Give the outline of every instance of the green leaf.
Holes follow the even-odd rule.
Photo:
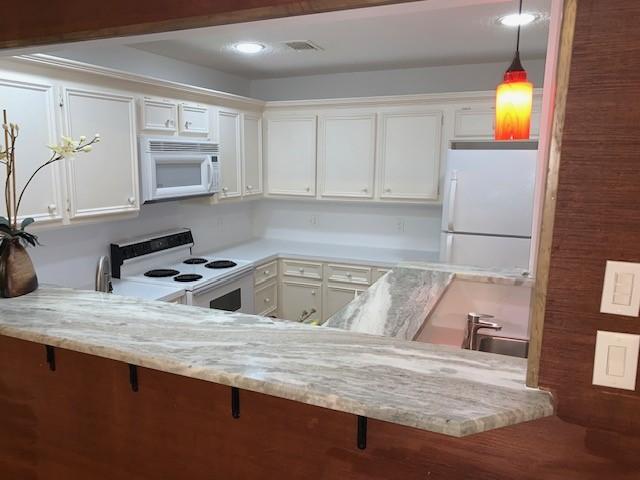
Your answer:
[[[35,222],[35,220],[34,219],[29,217],[30,218],[25,218],[21,223],[20,230],[24,231],[26,227]]]
[[[0,222],[0,234],[1,234],[8,237],[13,237],[14,233],[13,229],[10,226],[6,224],[1,224]]]
[[[34,247],[40,245],[37,236],[34,235],[30,233],[22,231],[18,231],[15,235],[21,239],[25,245],[28,244]]]
[[[9,223],[8,219],[2,216],[0,216],[0,225],[9,225]]]

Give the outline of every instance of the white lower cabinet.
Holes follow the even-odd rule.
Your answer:
[[[322,283],[302,280],[294,280],[285,278],[282,283],[281,304],[280,310],[281,316],[284,319],[297,321],[303,318],[310,321],[320,321],[322,318]]]
[[[359,295],[366,290],[369,286],[359,286],[337,285],[328,284],[325,289],[323,312],[323,320],[326,320],[332,316],[352,301]]]
[[[0,106],[7,111],[9,122],[19,124],[20,130],[16,145],[16,185],[19,193],[33,172],[50,158],[52,152],[47,148],[48,144],[57,143],[57,136],[55,120],[54,91],[52,85],[39,79],[27,77],[15,77],[11,79],[4,76],[0,80]],[[20,206],[21,218],[31,217],[40,222],[49,222],[62,221],[64,210],[61,206],[62,196],[59,165],[52,165],[41,171],[31,183],[28,192],[24,197]],[[0,195],[0,215],[6,216],[6,209],[4,195]],[[6,172],[4,165],[0,165],[0,184],[4,185]],[[4,147],[4,137],[0,142]]]
[[[65,133],[76,139],[83,135],[90,138],[98,132],[101,136],[101,142],[89,153],[82,153],[67,161],[68,214],[71,220],[118,213],[129,212],[133,213],[139,211],[138,178],[138,161],[137,157],[134,100],[132,96],[109,92],[94,91],[83,88],[64,88]]]
[[[441,111],[395,111],[382,113],[380,117],[379,152],[380,163],[379,174],[379,198],[384,199],[411,200],[436,200],[438,196],[439,171],[441,152],[441,136],[443,115]]]
[[[275,280],[256,287],[255,292],[255,310],[257,315],[266,316],[272,315],[277,316],[276,312],[278,308],[278,284]]]

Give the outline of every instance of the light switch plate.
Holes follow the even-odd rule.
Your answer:
[[[640,346],[640,335],[636,335],[616,332],[598,331],[597,333],[593,375],[592,384],[628,390],[635,390],[637,369]]]
[[[640,263],[636,263],[613,261],[607,261],[600,310],[603,313],[607,313],[626,316],[638,317],[640,313]]]

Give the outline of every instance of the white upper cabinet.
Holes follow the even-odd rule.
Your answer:
[[[210,124],[209,119],[209,110],[208,106],[204,105],[184,103],[180,103],[178,107],[179,115],[179,134],[189,134],[208,135],[210,134],[209,129]]]
[[[273,117],[267,119],[267,173],[268,193],[276,195],[288,195],[313,197],[316,193],[316,115],[301,115],[299,116]]]
[[[0,115],[2,109],[6,109],[9,122],[18,124],[20,128],[15,148],[16,156],[16,184],[19,194],[33,172],[50,158],[52,153],[46,146],[58,142],[55,124],[54,89],[52,85],[43,81],[26,77],[14,80],[4,77],[0,79]],[[60,208],[61,198],[59,175],[59,165],[55,164],[43,169],[32,181],[20,204],[20,218],[31,217],[40,223],[48,221],[61,221],[65,209]],[[0,215],[6,216],[6,207],[4,195],[0,195]],[[4,186],[6,171],[4,165],[0,165],[0,184]],[[4,136],[0,142],[4,148]]]
[[[241,153],[240,114],[239,112],[220,109],[218,116],[218,121],[220,149],[221,179],[221,188],[220,199],[240,197],[242,193],[241,182]]]
[[[242,151],[243,165],[242,171],[244,195],[246,196],[262,194],[262,121],[259,115],[246,113],[242,115],[242,143],[243,147]]]
[[[319,189],[321,197],[341,197],[372,198],[374,187],[374,170],[376,117],[375,113],[349,115],[345,114],[321,116],[319,124],[318,155],[319,175]]]
[[[437,200],[438,196],[439,170],[441,151],[442,111],[408,111],[383,112],[380,116],[379,177],[379,198],[384,199],[411,200]]]
[[[149,130],[161,132],[174,133],[177,128],[177,121],[178,111],[176,103],[163,99],[156,99],[148,97],[144,97],[140,102],[140,110],[141,128],[144,130]]]
[[[71,219],[126,212],[136,212],[139,208],[138,183],[138,168],[136,140],[134,97],[117,93],[93,91],[82,88],[64,88],[65,128],[66,134],[76,139],[83,134],[89,138],[96,133],[101,134],[101,142],[89,153],[78,154],[75,158],[67,160],[69,215]]]
[[[455,111],[454,130],[454,137],[462,139],[493,139],[495,131],[495,108],[487,105],[482,106],[470,107],[463,107]],[[538,138],[540,127],[540,111],[535,104],[532,113],[530,135],[534,138]]]

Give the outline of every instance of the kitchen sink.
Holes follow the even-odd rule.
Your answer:
[[[480,351],[518,357],[527,358],[528,355],[529,341],[521,339],[515,338],[485,335],[479,334],[476,338],[476,349]]]

